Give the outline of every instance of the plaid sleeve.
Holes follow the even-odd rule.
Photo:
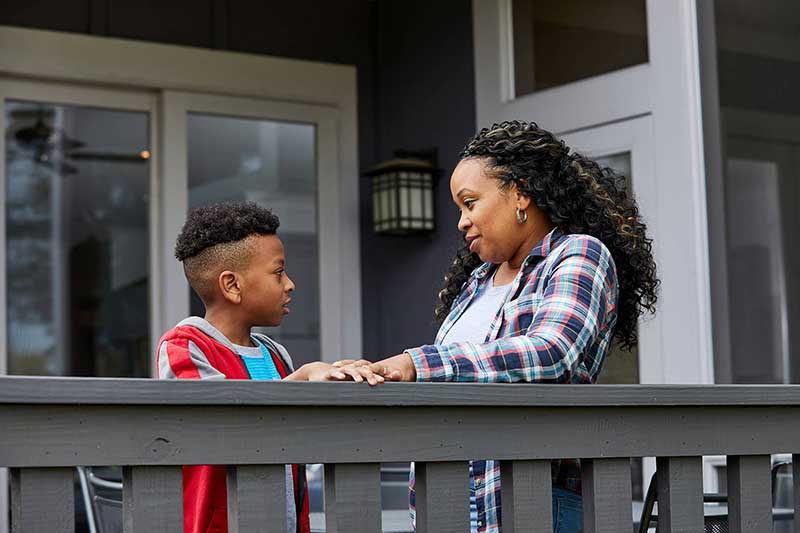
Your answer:
[[[506,305],[504,320],[513,321],[509,330],[518,333],[482,344],[466,342],[443,345],[428,345],[406,350],[413,360],[419,381],[520,382],[568,382],[583,352],[594,343],[603,327],[611,327],[607,315],[609,302],[616,304],[616,274],[609,250],[598,240],[587,236],[573,239],[558,255],[540,297],[523,296]]]

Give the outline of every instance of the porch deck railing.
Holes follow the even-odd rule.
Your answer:
[[[73,532],[73,468],[77,465],[124,465],[123,523],[126,532],[182,532],[181,466],[185,464],[224,464],[228,467],[229,522],[231,532],[283,531],[286,523],[284,463],[326,463],[326,520],[328,531],[374,533],[381,530],[380,462],[417,461],[418,532],[468,532],[468,459],[502,459],[503,532],[552,532],[550,459],[582,458],[585,533],[632,531],[630,457],[657,456],[660,532],[703,532],[702,455],[727,455],[728,510],[731,532],[771,532],[770,453],[800,453],[800,388],[791,386],[599,386],[464,384],[387,384],[373,389],[358,384],[177,381],[0,377],[0,465],[12,468],[12,530],[16,532]],[[800,501],[798,462],[794,460],[795,509]]]

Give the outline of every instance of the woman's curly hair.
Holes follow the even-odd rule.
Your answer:
[[[652,240],[648,238],[635,201],[626,191],[625,179],[609,168],[602,168],[594,161],[577,153],[571,153],[565,143],[533,123],[506,121],[483,129],[469,141],[460,155],[461,160],[475,158],[483,160],[492,176],[499,180],[501,187],[507,188],[514,184],[545,213],[553,224],[568,234],[588,234],[601,240],[609,250],[616,265],[619,288],[618,314],[614,336],[620,347],[629,350],[637,343],[637,318],[645,312],[654,313],[660,281],[656,278],[656,267],[652,253]],[[440,292],[435,312],[437,320],[443,321],[473,270],[483,262],[464,245],[457,253]]]

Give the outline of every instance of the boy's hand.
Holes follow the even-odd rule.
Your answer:
[[[306,364],[285,378],[286,381],[349,381],[362,382],[366,380],[372,387],[384,381],[383,377],[372,372],[368,366],[362,364],[356,365],[345,365],[343,366],[319,361]],[[368,365],[369,361],[364,361]]]

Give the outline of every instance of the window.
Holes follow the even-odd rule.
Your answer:
[[[590,0],[513,0],[513,53],[515,95],[518,96],[648,62],[648,51],[645,0],[608,0],[601,2]]]
[[[280,326],[263,331],[286,346],[297,365],[317,359],[320,353],[319,258],[317,225],[315,125],[194,113],[188,113],[187,122],[189,208],[226,201],[254,201],[272,210],[279,218],[281,223],[278,234],[284,244],[287,261],[287,272],[297,286],[293,295],[292,312]],[[201,301],[192,290],[191,314],[202,316],[204,311]]]
[[[6,256],[8,371],[12,374],[138,377],[149,374],[149,330],[148,311],[149,289],[149,118],[146,112],[123,111],[29,101],[5,101]]]

